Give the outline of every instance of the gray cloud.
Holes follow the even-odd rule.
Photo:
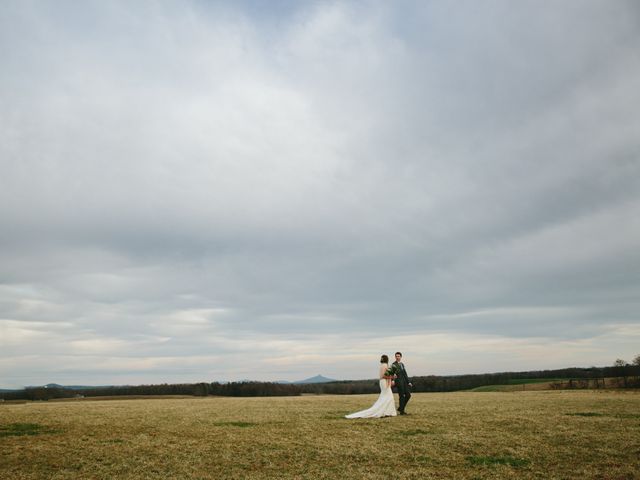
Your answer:
[[[637,354],[640,252],[640,151],[638,6],[633,2],[494,2],[483,3],[405,2],[401,6],[372,3],[294,5],[283,2],[268,11],[253,1],[233,5],[88,3],[84,5],[8,2],[0,21],[0,255],[0,378],[5,386],[53,381],[87,383],[296,378],[318,373],[340,378],[372,376],[372,363],[381,351],[404,350],[417,373],[445,373],[606,363]]]

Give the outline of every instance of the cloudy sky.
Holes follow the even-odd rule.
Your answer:
[[[0,386],[180,382],[251,379],[296,380],[320,373],[338,379],[373,378],[379,354],[403,350],[410,375],[447,374],[604,365],[640,354],[640,9],[638,1],[534,1],[172,2],[38,2],[2,1],[0,14]]]

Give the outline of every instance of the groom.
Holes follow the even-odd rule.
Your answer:
[[[398,411],[400,415],[406,415],[405,410],[406,405],[411,397],[410,388],[412,385],[409,380],[409,378],[403,363],[402,362],[402,352],[396,352],[395,357],[396,361],[392,364],[398,368],[397,378],[395,379],[395,383],[399,396],[399,406]]]

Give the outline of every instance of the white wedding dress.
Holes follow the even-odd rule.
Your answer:
[[[353,413],[345,416],[346,419],[363,418],[378,418],[388,416],[397,416],[392,389],[389,382],[385,378],[380,378],[379,383],[381,392],[375,403],[368,409]]]

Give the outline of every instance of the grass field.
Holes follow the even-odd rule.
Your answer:
[[[190,478],[198,479],[245,478],[372,478],[435,478],[484,479],[494,478],[585,479],[640,479],[640,394],[631,392],[545,391],[541,392],[415,394],[408,406],[409,416],[366,420],[345,420],[342,415],[369,406],[377,396],[311,396],[276,398],[196,398],[45,402],[0,406],[0,479],[77,479]]]
[[[508,384],[502,385],[487,385],[468,390],[474,392],[504,392],[527,391],[532,391],[547,390],[551,389],[551,384],[557,381],[565,380],[563,379],[512,379]]]

